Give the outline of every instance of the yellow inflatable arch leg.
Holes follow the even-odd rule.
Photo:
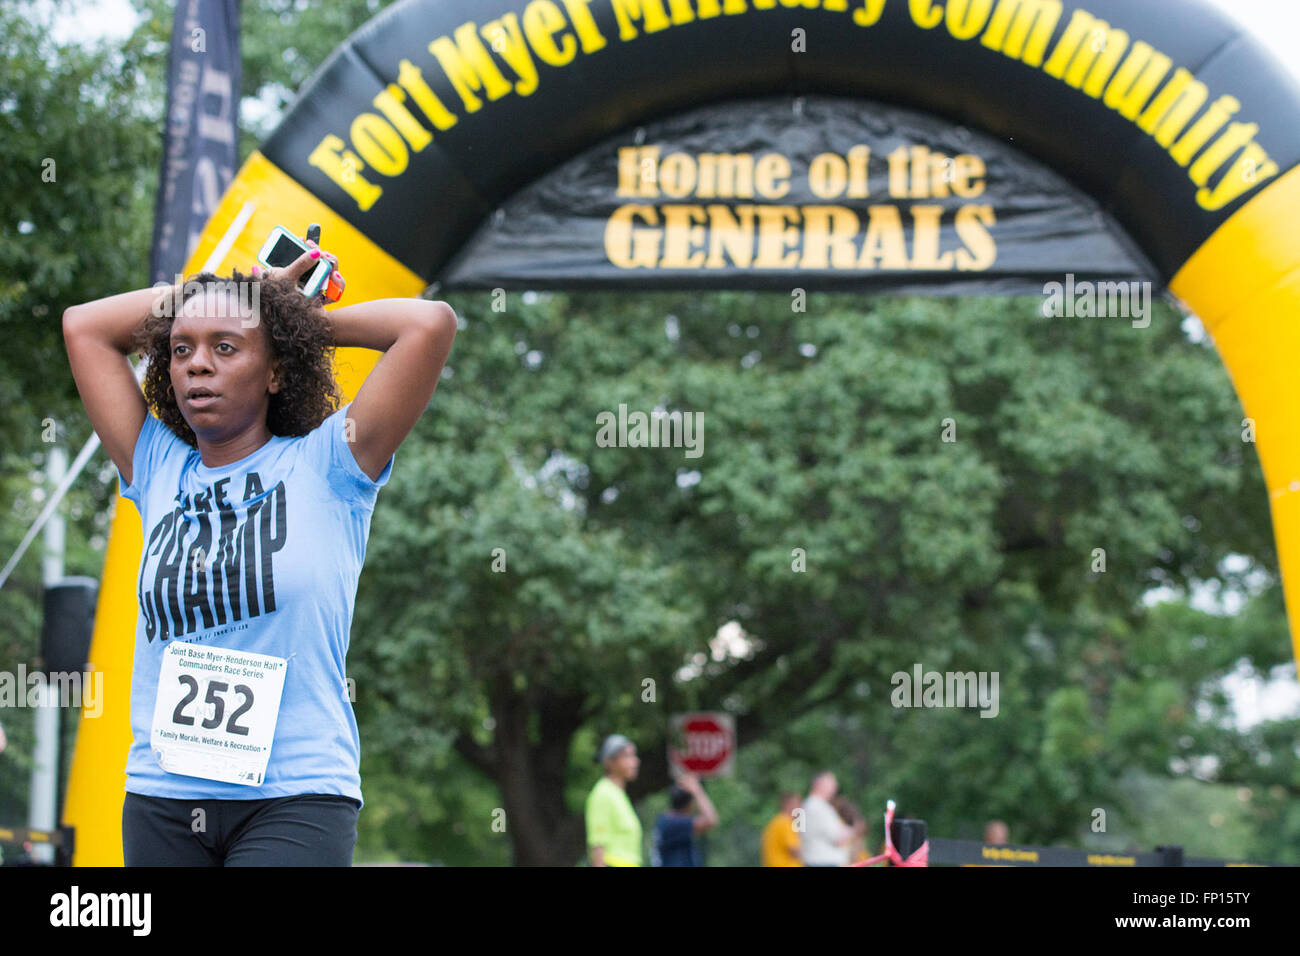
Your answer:
[[[1297,620],[1300,609],[1300,373],[1300,211],[1300,167],[1296,167],[1245,205],[1198,249],[1169,284],[1172,291],[1199,317],[1214,340],[1236,388],[1246,417],[1254,421],[1257,449],[1269,494],[1277,551],[1294,652],[1300,668],[1300,631]]]

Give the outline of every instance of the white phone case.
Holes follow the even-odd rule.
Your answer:
[[[314,269],[299,278],[299,289],[305,297],[317,296],[324,288],[332,271],[332,264],[322,257]],[[311,251],[311,247],[305,245],[303,241],[284,226],[275,226],[257,255],[259,263],[271,269],[268,257],[282,237],[286,237],[305,252]]]

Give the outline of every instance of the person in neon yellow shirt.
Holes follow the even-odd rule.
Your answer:
[[[592,866],[640,866],[642,862],[642,826],[626,793],[627,783],[636,778],[639,766],[635,745],[623,735],[615,734],[605,738],[598,755],[606,774],[595,784],[586,801],[585,814],[587,841]]]

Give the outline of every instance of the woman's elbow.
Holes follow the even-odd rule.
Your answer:
[[[440,343],[449,344],[455,336],[458,325],[457,315],[450,305],[442,301],[429,301],[425,321],[430,332]]]
[[[65,337],[76,323],[80,314],[80,307],[74,305],[65,309],[62,315],[62,327]]]
[[[432,320],[440,326],[449,326],[453,334],[457,326],[457,316],[453,308],[445,301],[430,301]]]

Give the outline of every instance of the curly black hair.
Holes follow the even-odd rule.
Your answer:
[[[256,284],[259,321],[274,359],[279,360],[279,390],[270,395],[266,426],[273,435],[295,437],[311,432],[342,405],[343,397],[332,372],[335,347],[327,318],[319,301],[302,296],[292,279],[256,279],[235,270],[226,278],[207,271],[184,280],[175,312],[188,300],[213,284],[225,290],[230,282]],[[138,327],[133,345],[149,362],[142,385],[146,400],[158,419],[189,445],[197,448],[197,439],[175,400],[170,375],[172,308],[152,311]]]

